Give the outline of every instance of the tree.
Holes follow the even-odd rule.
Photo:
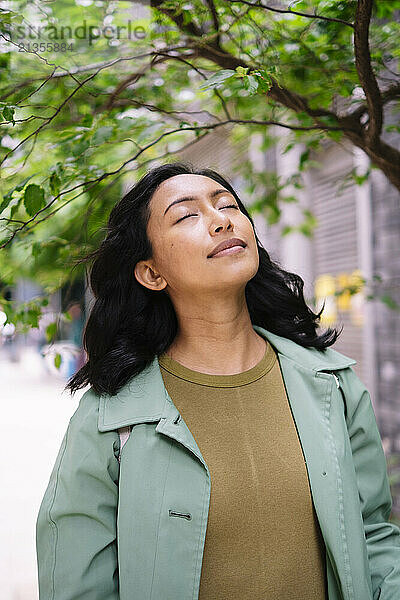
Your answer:
[[[374,3],[370,0],[306,0],[298,2],[195,0],[188,2],[152,0],[149,9],[139,18],[131,15],[138,2],[109,2],[86,0],[40,3],[16,0],[1,10],[1,35],[0,113],[2,117],[0,226],[1,276],[6,283],[13,283],[13,273],[33,273],[49,293],[71,276],[67,268],[80,253],[98,243],[107,214],[118,197],[125,175],[141,175],[153,160],[167,160],[219,127],[230,127],[235,143],[244,143],[251,131],[262,131],[266,147],[275,141],[268,128],[271,124],[292,132],[289,142],[306,144],[298,170],[303,170],[322,140],[329,138],[339,143],[343,138],[363,149],[377,168],[400,190],[400,154],[396,146],[400,126],[384,121],[399,106],[400,86],[397,70],[399,26],[396,17],[400,1]],[[276,215],[280,194],[276,193],[263,200]],[[275,181],[278,193],[286,183]]]

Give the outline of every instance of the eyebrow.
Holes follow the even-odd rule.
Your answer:
[[[187,196],[179,198],[175,200],[168,206],[164,212],[164,216],[171,207],[179,203],[185,202],[188,201],[194,201],[198,199],[197,195],[195,196],[190,195],[192,196]],[[223,193],[233,195],[229,190],[218,188],[208,194],[210,198],[213,198]]]

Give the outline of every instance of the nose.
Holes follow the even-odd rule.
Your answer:
[[[220,230],[226,229],[229,231],[233,231],[233,225],[232,221],[227,213],[224,214],[223,211],[216,211],[217,213],[214,219],[212,219],[211,231],[216,233],[222,231]]]

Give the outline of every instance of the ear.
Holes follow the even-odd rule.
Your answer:
[[[157,271],[154,267],[152,261],[139,261],[135,266],[134,270],[134,274],[138,282],[149,289],[156,291],[160,291],[164,289],[167,285],[167,283],[163,277]]]

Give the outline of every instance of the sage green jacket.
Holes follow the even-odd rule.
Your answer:
[[[212,481],[199,447],[167,392],[156,357],[150,365],[121,389],[116,396],[97,396],[90,387],[83,395],[66,431],[37,516],[36,541],[40,600],[196,600],[198,595]],[[352,368],[356,361],[330,348],[324,352],[308,348],[254,325],[254,329],[269,341],[277,351],[288,398],[304,454],[312,496],[325,544],[329,600],[400,600],[400,529],[388,521],[392,505],[385,457],[369,393]],[[117,460],[120,444],[117,428],[133,424],[132,432],[121,453],[121,465]]]

